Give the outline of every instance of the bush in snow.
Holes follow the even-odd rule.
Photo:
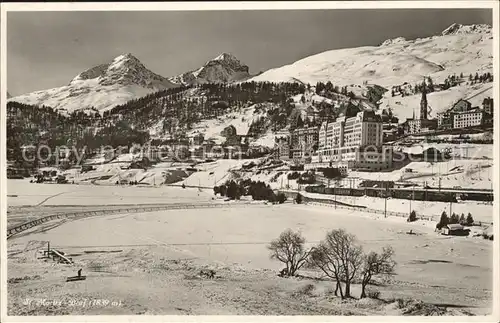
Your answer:
[[[410,214],[408,219],[406,220],[409,222],[413,222],[417,220],[416,212],[413,209]]]
[[[279,204],[283,204],[287,199],[286,195],[283,193],[278,193],[277,198],[277,200]]]
[[[299,178],[300,176],[300,174],[299,173],[295,171],[296,172],[289,173],[287,176],[288,179],[290,180],[294,180]]]
[[[314,173],[310,172],[306,172],[308,173],[301,174],[297,181],[298,184],[314,184],[316,180],[315,177]]]

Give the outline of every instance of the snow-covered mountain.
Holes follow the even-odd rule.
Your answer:
[[[28,104],[39,105],[46,105],[56,109],[71,112],[77,110],[86,110],[92,107],[100,111],[108,110],[115,106],[156,91],[178,86],[167,79],[149,70],[135,57],[131,54],[117,56],[112,62],[93,67],[79,74],[66,86],[31,93],[10,98],[9,101],[15,101]]]
[[[251,79],[255,81],[300,81],[313,84],[319,81],[323,82],[330,81],[337,85],[361,84],[368,82],[386,86],[401,84],[405,82],[412,83],[422,80],[423,76],[429,76],[438,81],[442,80],[451,74],[458,73],[470,74],[492,72],[493,64],[493,37],[491,27],[487,25],[472,25],[468,26],[453,24],[439,35],[431,37],[408,40],[401,37],[384,41],[380,46],[368,46],[353,48],[331,50],[302,59],[292,64],[269,70]]]
[[[468,34],[481,33],[486,33],[491,32],[491,26],[485,24],[481,24],[465,25],[454,23],[444,30],[442,33],[443,36],[450,35]]]
[[[208,61],[201,67],[195,70],[191,71],[169,78],[170,81],[174,83],[187,85],[209,83],[227,83],[244,80],[250,77],[249,71],[249,67],[245,65],[234,56],[227,53],[223,53],[215,58]]]

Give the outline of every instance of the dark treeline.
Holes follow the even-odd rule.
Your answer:
[[[330,81],[325,83],[321,82],[317,82],[316,87],[316,94],[323,96],[330,99],[353,99],[357,96],[351,91],[349,91],[347,86],[340,87],[335,85]],[[376,104],[383,96],[387,89],[377,85],[368,85],[367,88],[366,98],[367,98],[369,102]]]
[[[256,104],[256,112],[263,112],[263,116],[252,121],[250,132],[256,135],[266,130],[271,121],[278,128],[285,127],[294,108],[288,97],[305,92],[305,85],[296,83],[249,82],[240,84],[207,84],[187,87],[183,86],[156,92],[105,111],[102,116],[93,108],[64,114],[50,107],[30,105],[14,102],[7,103],[8,117],[8,149],[17,150],[23,145],[34,145],[43,144],[53,147],[65,145],[71,140],[72,145],[91,149],[106,145],[116,146],[121,145],[130,146],[135,143],[142,144],[149,140],[148,128],[160,124],[164,133],[174,138],[179,137],[195,123],[205,119],[217,118],[231,111],[235,111],[252,104]]]
[[[431,77],[426,77],[423,82],[412,85],[406,82],[401,85],[392,87],[392,95],[393,97],[399,93],[402,97],[421,93],[425,90],[428,94],[440,90],[446,90],[450,88],[455,87],[465,82],[469,85],[473,85],[479,83],[486,83],[493,82],[493,74],[488,72],[482,74],[476,73],[475,75],[469,74],[468,78],[462,73],[458,75],[454,74],[448,75],[442,84],[436,85]]]
[[[238,84],[204,84],[195,86],[174,88],[154,93],[142,98],[130,101],[123,105],[118,106],[103,114],[104,120],[123,120],[140,129],[148,128],[163,119],[163,131],[174,136],[175,128],[190,129],[193,124],[205,119],[217,118],[231,111],[237,111],[252,104],[267,103],[286,105],[289,97],[305,92],[304,84],[294,83],[249,82]]]
[[[286,196],[282,193],[275,194],[269,185],[263,182],[259,181],[255,182],[248,179],[237,182],[231,180],[222,185],[214,187],[214,193],[219,194],[233,200],[239,200],[243,196],[252,196],[252,200],[263,200],[268,201],[274,203],[284,203],[286,200]]]
[[[23,159],[21,151],[23,145],[34,146],[36,150],[40,145],[48,146],[53,153],[57,147],[66,146],[75,146],[78,150],[86,147],[89,151],[105,145],[118,146],[130,146],[134,144],[143,144],[149,140],[149,133],[135,129],[125,122],[119,121],[113,124],[103,123],[102,118],[98,113],[87,114],[81,111],[65,115],[50,107],[29,105],[16,102],[8,102],[7,107],[8,120],[7,125],[7,158],[21,163]],[[44,152],[48,152],[45,148]]]

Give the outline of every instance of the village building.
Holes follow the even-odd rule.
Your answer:
[[[482,103],[484,112],[492,116],[493,116],[493,98],[489,97],[487,98],[485,98]]]
[[[303,162],[303,158],[310,157],[317,147],[319,135],[318,127],[305,127],[294,129],[290,134],[290,153],[292,159],[298,162]]]
[[[452,117],[451,112],[448,111],[438,114],[437,118],[438,122],[438,129],[452,129],[453,127],[453,121]]]
[[[460,224],[448,224],[442,228],[441,233],[444,235],[466,236],[468,236],[470,232],[470,229],[465,229],[465,227]]]
[[[204,135],[201,133],[196,133],[188,137],[189,143],[191,145],[193,145],[198,146],[203,144],[204,139]]]
[[[420,133],[427,132],[434,130],[438,127],[438,121],[436,120],[413,119],[412,119],[411,119],[407,121],[407,125],[405,128],[405,133],[410,134],[416,134]]]
[[[472,127],[479,126],[483,125],[485,121],[485,113],[481,108],[476,108],[470,110],[453,114],[453,128],[456,129]]]
[[[276,157],[281,160],[290,160],[291,157],[290,152],[290,137],[289,133],[283,133],[279,134],[275,134],[275,141],[274,146]]]

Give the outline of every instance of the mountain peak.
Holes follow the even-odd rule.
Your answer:
[[[225,53],[222,53],[218,56],[211,60],[212,61],[223,61],[238,60],[235,56],[229,53],[223,52]]]
[[[225,52],[223,53],[213,59],[208,61],[205,65],[205,66],[216,65],[224,65],[232,69],[239,70],[246,67],[247,73],[248,71],[248,66],[245,65],[238,59],[233,55]]]
[[[134,56],[134,55],[130,53],[125,53],[127,54],[122,54],[118,56],[113,59],[113,62],[120,62],[135,61],[139,62],[139,59]]]
[[[480,24],[464,25],[456,23],[453,23],[441,33],[444,36],[449,35],[470,34],[487,33],[491,32],[491,26],[486,24]]]
[[[235,82],[246,79],[250,76],[249,71],[249,67],[245,65],[233,55],[224,51],[223,53],[208,61],[201,67],[195,70],[184,73],[170,78],[173,83],[184,84],[217,83]]]
[[[131,53],[125,53],[114,58],[110,62],[98,65],[84,71],[71,80],[68,85],[48,90],[35,92],[12,98],[16,101],[29,104],[44,105],[50,106],[56,109],[65,109],[66,111],[85,110],[93,107],[100,111],[106,110],[136,98],[158,91],[178,86],[167,79],[149,70]]]
[[[109,63],[98,65],[87,70],[79,74],[70,82],[69,86],[81,83],[83,81],[88,81],[93,80],[99,84],[104,86],[117,85],[125,86],[132,85],[138,85],[147,88],[167,88],[175,86],[165,78],[152,72],[143,65],[139,59],[130,53],[125,53],[116,57]]]

